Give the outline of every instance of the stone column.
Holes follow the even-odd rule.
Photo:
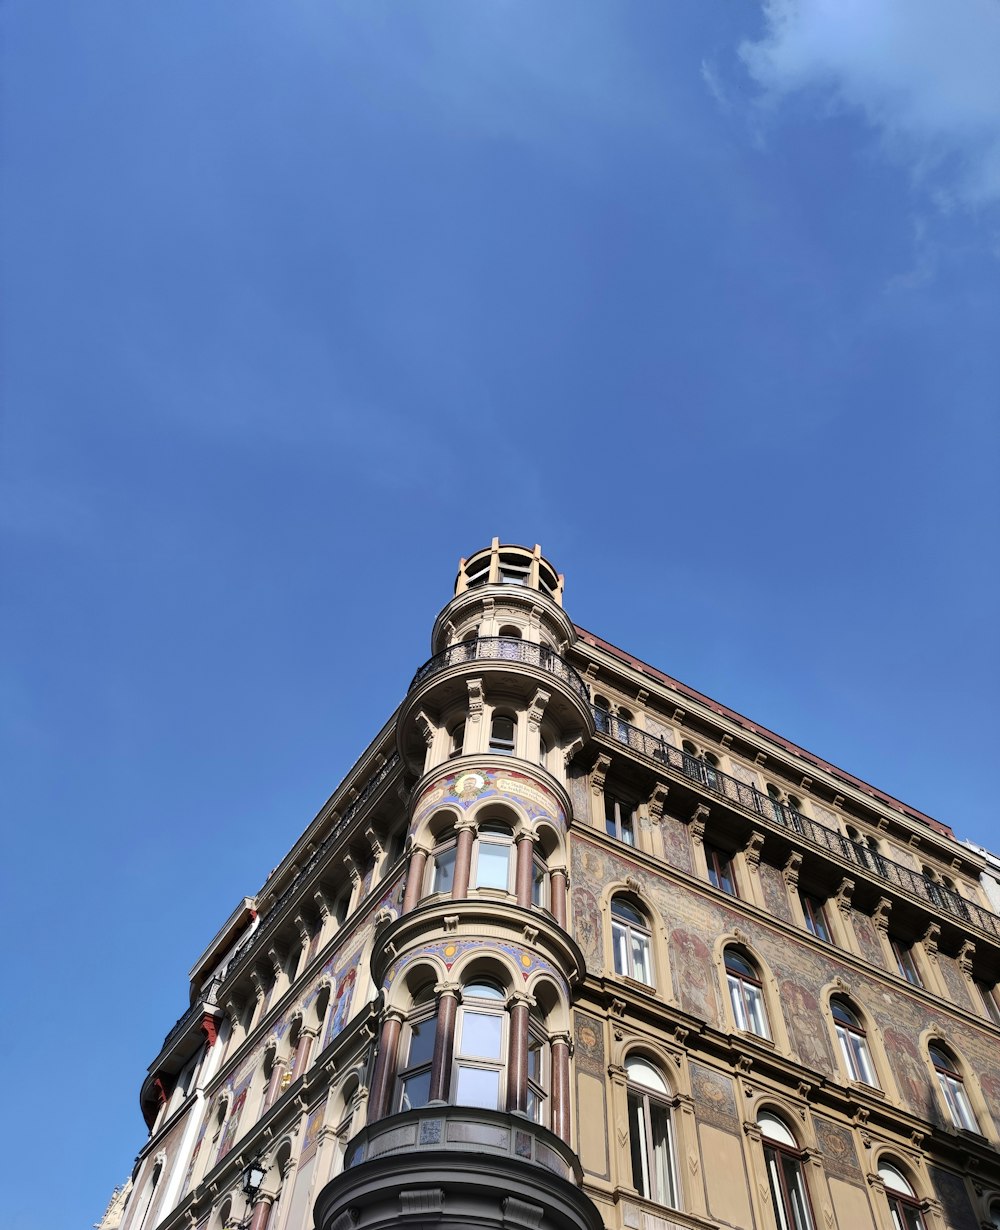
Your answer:
[[[471,877],[471,868],[475,829],[473,821],[466,820],[457,822],[456,827],[457,836],[455,869],[451,896],[454,900],[467,898]]]
[[[551,907],[556,923],[563,929],[567,929],[567,898],[568,874],[566,868],[555,868],[550,873],[550,885]]]
[[[424,874],[428,853],[426,847],[415,843],[411,849],[405,890],[401,913],[406,914],[416,907],[421,897]]]
[[[440,983],[435,986],[435,992],[439,995],[434,1046],[432,1060],[429,1102],[447,1102],[450,1094],[451,1076],[453,1062],[458,1000],[460,989],[458,983]]]
[[[372,1080],[368,1109],[368,1123],[376,1122],[387,1114],[390,1093],[397,1069],[398,1050],[402,1023],[402,1015],[398,1009],[388,1009],[382,1028],[379,1048]]]
[[[507,1004],[510,1020],[510,1038],[508,1056],[507,1105],[508,1111],[525,1114],[527,1110],[528,1072],[528,1043],[529,1011],[535,1000],[523,992],[514,992],[508,999]]]
[[[552,1131],[567,1144],[571,1143],[570,1088],[570,1038],[568,1033],[558,1033],[551,1036],[551,1088],[552,1108],[551,1121]]]
[[[515,887],[517,905],[530,909],[532,901],[533,859],[534,844],[538,840],[535,835],[527,831],[521,831],[516,838],[516,864]]]
[[[250,1230],[267,1230],[275,1197],[273,1194],[261,1192],[254,1204],[252,1218],[250,1224]]]
[[[319,1031],[314,1027],[302,1027],[294,1058],[291,1076],[292,1081],[302,1074],[308,1064],[313,1043]]]
[[[269,1108],[275,1101],[280,1091],[282,1078],[287,1061],[285,1057],[276,1054],[272,1064],[272,1070],[266,1092],[264,1104],[265,1108]]]

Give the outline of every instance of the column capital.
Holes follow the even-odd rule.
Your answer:
[[[462,988],[460,983],[456,981],[442,981],[435,984],[433,989],[436,995],[440,997],[452,997],[460,1001],[461,997]]]
[[[536,1005],[536,999],[527,993],[522,991],[514,991],[509,994],[506,1000],[506,1007],[510,1010],[518,1006],[524,1006],[528,1011]]]

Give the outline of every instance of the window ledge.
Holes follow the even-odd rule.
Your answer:
[[[852,1090],[882,1099],[886,1098],[885,1091],[879,1087],[860,1081],[851,1080],[847,1082],[847,1087]]]
[[[740,1030],[735,1030],[734,1037],[751,1041],[772,1050],[777,1051],[777,1046],[774,1040],[763,1036],[752,1031]]]

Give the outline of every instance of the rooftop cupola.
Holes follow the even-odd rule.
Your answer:
[[[469,589],[489,585],[514,585],[539,590],[561,607],[564,579],[542,555],[540,546],[536,544],[532,550],[516,545],[502,545],[495,536],[490,547],[477,552],[468,559],[461,559],[455,585],[455,595],[459,596]]]

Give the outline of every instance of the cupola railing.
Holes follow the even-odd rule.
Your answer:
[[[510,637],[481,637],[474,640],[459,642],[450,646],[427,661],[419,668],[410,684],[410,690],[428,678],[455,666],[477,661],[516,662],[537,668],[560,680],[589,707],[591,700],[588,687],[577,671],[553,649],[546,645]]]
[[[735,803],[786,830],[797,834],[812,844],[862,868],[882,880],[915,896],[954,917],[1000,939],[1000,918],[954,891],[909,868],[887,859],[880,853],[806,816],[753,786],[737,779],[659,737],[648,733],[601,708],[593,706],[596,730],[645,756],[677,771],[715,795]]]

